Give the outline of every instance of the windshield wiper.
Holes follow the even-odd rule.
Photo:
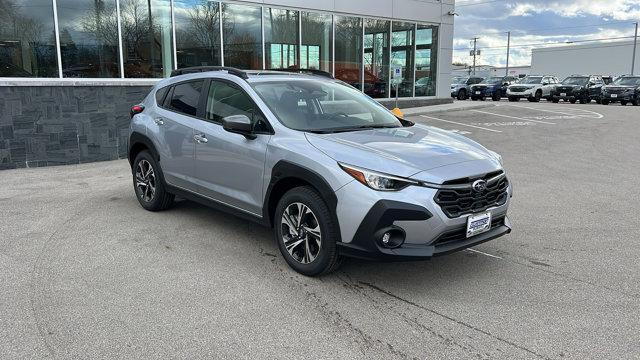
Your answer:
[[[391,128],[400,128],[401,126],[394,125],[390,124],[367,124],[365,125],[343,127],[323,129],[308,130],[309,132],[322,134],[333,133],[344,132],[364,130],[370,129]]]

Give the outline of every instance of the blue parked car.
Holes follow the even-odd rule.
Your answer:
[[[487,98],[490,98],[495,101],[499,101],[501,98],[506,96],[506,91],[508,86],[517,82],[517,78],[510,76],[504,77],[490,77],[475,85],[471,86],[470,91],[470,96],[471,100],[475,101],[479,100],[483,101]]]

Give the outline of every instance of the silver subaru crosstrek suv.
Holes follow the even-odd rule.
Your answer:
[[[268,71],[249,71],[220,67],[176,69],[172,77],[159,81],[142,103],[131,108],[129,155],[135,192],[142,207],[153,212],[168,208],[176,196],[195,201],[236,214],[273,228],[277,244],[286,262],[298,272],[310,276],[326,273],[336,268],[344,257],[386,261],[426,259],[464,249],[510,233],[511,225],[506,215],[512,191],[499,155],[458,134],[398,118],[380,104],[349,85],[317,71],[308,74]]]

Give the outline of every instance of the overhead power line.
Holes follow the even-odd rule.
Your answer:
[[[615,40],[630,39],[634,38],[634,36],[624,36],[622,37],[615,37],[601,38],[591,39],[573,40],[569,40],[561,42],[532,43],[524,44],[520,44],[510,45],[511,48],[518,47],[542,46],[545,45],[568,45],[576,43],[592,42],[597,41]],[[504,49],[508,46],[489,46],[485,47],[481,47],[482,50],[487,49]],[[452,50],[457,51],[470,50],[470,48],[455,48]]]
[[[504,1],[506,0],[486,0],[488,1],[476,2],[469,2],[471,1],[459,2],[457,5],[456,3],[456,7],[464,7],[480,5],[498,2]]]

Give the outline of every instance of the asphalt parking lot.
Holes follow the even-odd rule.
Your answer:
[[[412,116],[411,120],[463,133],[502,154],[515,192],[509,214],[515,230],[509,235],[469,250],[425,262],[381,264],[350,260],[333,274],[320,278],[306,278],[290,270],[279,254],[269,230],[184,200],[162,214],[143,211],[134,197],[127,160],[60,167],[1,171],[0,183],[0,357],[8,359],[67,358],[389,358],[470,359],[632,359],[640,357],[640,141],[640,107],[502,102],[480,109]]]

